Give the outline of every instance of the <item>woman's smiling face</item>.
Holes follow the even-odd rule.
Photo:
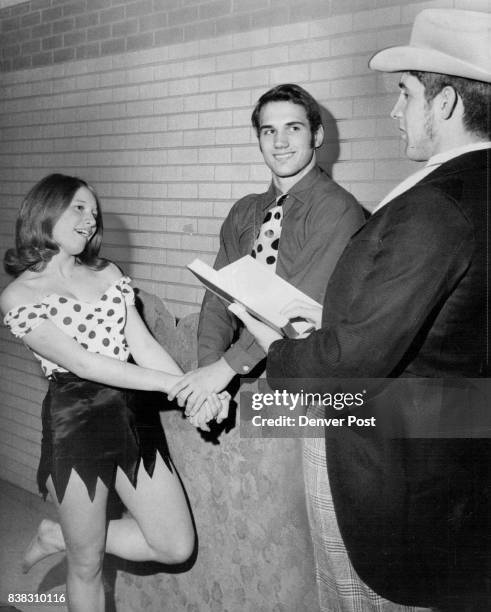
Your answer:
[[[96,200],[90,190],[85,187],[80,187],[75,194],[69,205],[61,215],[53,227],[52,238],[63,251],[70,255],[79,255],[84,249],[95,233],[97,228],[97,217],[99,212]]]

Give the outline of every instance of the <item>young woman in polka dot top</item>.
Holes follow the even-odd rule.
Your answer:
[[[54,173],[43,179],[32,188],[22,204],[16,224],[16,247],[6,252],[5,269],[16,278],[1,294],[0,305],[6,326],[33,351],[50,383],[43,405],[43,436],[37,484],[45,497],[49,492],[58,509],[60,522],[43,521],[24,558],[24,570],[51,554],[65,550],[68,564],[67,588],[70,611],[104,612],[104,595],[101,573],[104,550],[129,560],[153,560],[165,563],[178,563],[187,560],[194,548],[194,531],[185,496],[163,438],[152,443],[152,448],[141,446],[132,408],[132,389],[168,392],[183,373],[166,351],[155,341],[138,315],[129,278],[122,275],[117,266],[98,256],[102,235],[102,217],[96,192],[84,180]],[[106,523],[106,507],[108,490],[115,489],[132,516]],[[223,394],[208,397],[208,420],[226,413],[228,395]],[[137,365],[126,363],[130,353]],[[206,427],[204,420],[196,425]]]

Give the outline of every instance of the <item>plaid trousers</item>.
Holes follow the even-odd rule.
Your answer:
[[[314,551],[316,570],[316,578],[321,612],[430,612],[430,608],[425,608],[400,605],[387,600],[377,594],[359,578],[350,561],[339,530],[330,489],[326,464],[325,439],[320,438],[304,438],[303,443],[303,466],[307,506]]]

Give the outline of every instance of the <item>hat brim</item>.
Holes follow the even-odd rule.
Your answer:
[[[491,71],[482,69],[445,53],[427,48],[411,46],[396,46],[384,49],[374,54],[369,61],[369,67],[374,70],[389,72],[400,72],[410,70],[414,70],[452,75],[491,83]]]

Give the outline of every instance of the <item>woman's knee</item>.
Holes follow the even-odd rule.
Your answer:
[[[161,537],[154,533],[146,542],[152,550],[156,561],[167,564],[177,564],[186,562],[190,558],[193,553],[195,545],[195,541],[194,531],[188,530],[180,534],[175,534],[165,537]]]
[[[99,547],[71,547],[67,548],[67,559],[69,572],[83,582],[91,582],[98,578],[102,573],[104,554],[104,549]]]

